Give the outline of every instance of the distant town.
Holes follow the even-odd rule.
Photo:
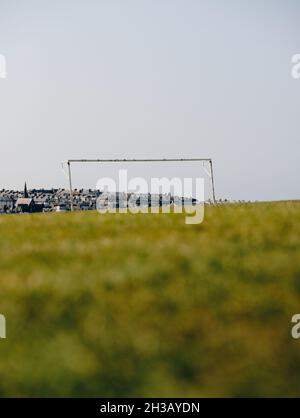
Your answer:
[[[42,212],[65,211],[70,210],[70,191],[63,189],[34,189],[28,190],[25,182],[24,191],[6,190],[0,190],[0,213],[35,213]],[[88,190],[73,190],[74,200],[74,206],[78,207],[79,210],[86,210],[95,209],[95,203],[100,192]]]
[[[66,189],[28,189],[26,183],[23,191],[6,190],[4,189],[0,191],[0,214],[7,214],[53,212],[65,212],[71,210],[70,195],[70,191]],[[104,193],[99,190],[85,189],[73,189],[73,209],[79,211],[83,211],[96,210],[101,204],[101,208],[110,207],[123,208],[131,205],[140,206],[163,206],[169,204],[183,205],[182,203],[195,205],[198,201],[193,198],[174,197],[169,194],[152,195],[148,194],[143,194],[135,195],[132,193],[124,193],[120,192],[114,193]]]

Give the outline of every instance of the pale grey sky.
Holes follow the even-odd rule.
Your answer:
[[[26,179],[30,187],[68,186],[59,162],[69,158],[210,157],[214,159],[217,197],[261,200],[299,198],[300,116],[300,81],[291,78],[291,56],[300,52],[300,2],[296,0],[91,0],[82,1],[66,0],[0,0],[0,54],[5,55],[7,63],[7,79],[0,79],[0,188],[22,188]],[[133,175],[202,175],[200,165],[181,166],[176,164],[168,166],[139,165],[130,169]],[[95,187],[98,177],[113,174],[113,167],[101,168],[77,168],[74,172],[74,186]]]

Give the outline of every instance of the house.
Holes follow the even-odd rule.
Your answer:
[[[0,195],[0,212],[10,212],[13,210],[14,206],[14,201],[10,196],[6,195]]]
[[[35,206],[34,201],[32,198],[28,198],[28,197],[26,198],[18,198],[16,204],[17,213],[18,212],[26,213],[30,213],[34,212],[34,208]]]

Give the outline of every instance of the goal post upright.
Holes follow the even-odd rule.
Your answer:
[[[75,210],[74,209],[73,200],[73,191],[72,186],[71,169],[71,163],[68,159],[67,163],[68,165],[68,174],[69,180],[70,196],[70,203],[71,211]]]
[[[214,179],[213,164],[211,158],[209,162],[210,164],[210,168],[211,178],[212,194],[213,198],[213,202],[216,203],[215,188]]]
[[[70,203],[71,211],[74,211],[73,191],[72,186],[71,167],[71,163],[116,163],[139,162],[208,162],[210,166],[210,174],[212,194],[213,202],[216,203],[215,188],[213,166],[213,162],[211,158],[158,158],[156,159],[71,159],[67,160],[68,169],[68,173],[70,193]]]

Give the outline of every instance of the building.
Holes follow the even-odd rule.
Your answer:
[[[17,212],[28,213],[33,213],[34,211],[34,200],[31,198],[18,198],[16,204],[16,208]]]
[[[23,197],[19,197],[16,202],[15,208],[18,213],[31,213],[42,212],[43,210],[44,204],[41,202],[35,202],[34,198],[30,197],[27,188],[26,181],[25,183]]]
[[[0,212],[4,213],[13,211],[14,206],[14,199],[11,197],[7,195],[0,195]]]

